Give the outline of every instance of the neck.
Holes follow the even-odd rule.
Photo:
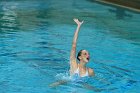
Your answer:
[[[80,62],[79,65],[81,68],[85,68],[86,64],[85,62]]]

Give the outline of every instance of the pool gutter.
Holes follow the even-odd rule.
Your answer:
[[[124,1],[124,0],[119,0],[118,2],[117,0],[95,0],[96,2],[105,3],[105,4],[114,5],[114,6],[122,7],[123,8],[129,9],[129,10],[136,11],[136,12],[140,12],[140,4],[137,3],[137,2],[140,2],[140,0],[139,1],[138,0],[136,0],[137,2],[134,2],[134,3],[130,4],[130,2],[129,2],[130,0],[127,1]],[[137,3],[137,7],[134,7],[136,3]],[[121,1],[123,1],[122,3]],[[129,5],[128,2],[129,2]],[[132,1],[132,0],[131,1]]]

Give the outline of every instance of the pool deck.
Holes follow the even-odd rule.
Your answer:
[[[122,0],[94,0],[97,2],[107,4],[116,6],[128,9],[133,11],[140,12],[140,0],[126,0],[128,1]]]

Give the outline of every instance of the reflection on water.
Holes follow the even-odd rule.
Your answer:
[[[140,44],[139,46],[140,38],[140,28],[138,25],[140,21],[138,13],[134,13],[130,11],[116,7],[110,6],[105,6],[96,2],[89,0],[60,0],[62,1],[54,0],[40,0],[42,1],[34,0],[13,0],[11,1],[0,1],[0,67],[0,89],[3,92],[14,92],[12,91],[20,92],[18,91],[29,93],[33,92],[50,93],[59,93],[74,92],[79,93],[84,92],[101,92],[106,93],[111,92],[116,93],[124,91],[125,92],[132,89],[139,84],[139,62]],[[65,74],[69,69],[69,53],[71,46],[71,41],[73,36],[73,32],[76,26],[72,19],[75,17],[79,18],[86,23],[82,26],[78,43],[78,50],[86,48],[90,51],[91,57],[91,61],[88,65],[94,69],[96,73],[95,77],[91,79],[90,85],[84,84],[85,88],[81,88],[81,86],[71,84],[64,85],[59,87],[55,89],[51,89],[47,86],[49,84],[57,79],[56,75],[63,74],[60,79],[64,78]]]
[[[124,19],[126,17],[132,17],[132,15],[128,14],[126,14],[125,10],[121,8],[116,8],[116,10],[110,9],[108,10],[111,12],[116,13],[116,18],[119,19]]]
[[[111,34],[117,37],[117,38],[121,38],[126,39],[132,41],[133,44],[139,45],[140,39],[140,34],[139,36],[140,32],[139,31],[140,27],[138,26],[140,21],[139,19],[140,15],[139,15],[140,13],[126,9],[119,7],[111,5],[110,4],[109,7],[107,7],[107,11],[109,11],[108,14],[108,18],[107,16],[106,19],[105,19],[98,15],[97,17],[98,19],[99,20],[110,29],[110,34]],[[103,5],[108,6],[108,5],[108,4],[97,2],[93,0],[87,0],[93,3],[95,3],[95,2],[101,5]],[[110,18],[109,16],[110,14],[111,16]],[[114,18],[115,16],[116,20]]]
[[[17,14],[15,10],[17,7],[16,8],[17,3],[15,3],[9,6],[9,4],[5,3],[1,5],[1,9],[0,10],[1,10],[0,17],[0,30],[3,31],[13,31],[13,30],[18,28],[17,24],[16,20],[17,22]]]

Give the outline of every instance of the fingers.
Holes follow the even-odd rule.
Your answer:
[[[80,22],[78,19],[74,18],[73,20],[78,24],[80,25],[85,21]]]
[[[79,20],[75,18],[73,19],[75,22],[79,22]]]
[[[84,21],[81,22],[81,23],[82,24]]]

